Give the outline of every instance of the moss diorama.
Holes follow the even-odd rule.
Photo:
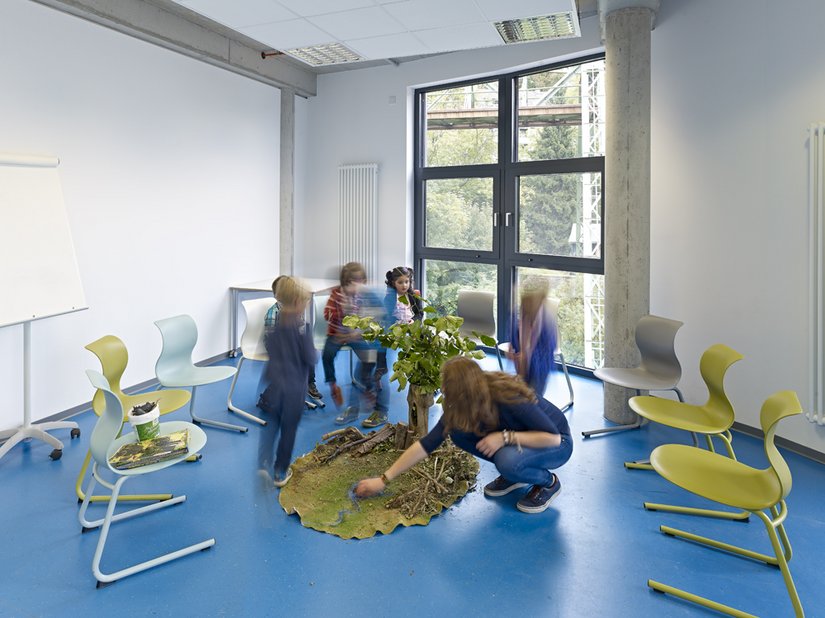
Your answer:
[[[427,525],[432,517],[453,504],[474,487],[479,466],[475,458],[456,447],[448,440],[426,459],[392,482],[382,494],[368,499],[355,498],[354,489],[359,480],[380,475],[416,437],[403,423],[385,425],[379,430],[364,434],[354,427],[349,427],[326,434],[314,450],[292,463],[293,477],[280,492],[279,502],[288,514],[298,514],[303,526],[345,538],[368,538],[379,532],[387,535],[398,526]]]

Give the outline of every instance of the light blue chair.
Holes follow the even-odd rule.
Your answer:
[[[201,418],[195,415],[194,410],[197,386],[216,382],[227,379],[236,374],[237,368],[229,366],[218,366],[198,367],[192,361],[192,354],[198,338],[197,327],[192,317],[188,315],[179,315],[154,322],[162,335],[162,350],[155,367],[155,373],[161,385],[168,388],[192,387],[189,409],[192,422],[246,433],[247,427]]]
[[[118,513],[114,513],[123,484],[130,478],[151,473],[174,465],[199,452],[206,443],[206,435],[200,428],[188,422],[180,421],[165,422],[160,424],[160,434],[164,435],[186,429],[189,434],[188,452],[169,460],[125,470],[114,469],[109,463],[110,457],[124,444],[135,441],[135,434],[131,432],[119,437],[123,419],[123,409],[120,401],[110,388],[107,380],[97,371],[87,369],[86,373],[94,387],[104,394],[104,409],[92,432],[90,448],[93,460],[92,472],[78,516],[84,532],[100,527],[100,535],[93,559],[92,568],[98,587],[201,550],[207,549],[215,544],[216,539],[212,538],[111,573],[102,573],[100,566],[111,524],[115,522],[184,502],[187,496],[177,496],[170,499]],[[85,515],[98,482],[111,491],[105,515],[102,519],[88,520]],[[113,483],[107,480],[105,476],[117,478]]]

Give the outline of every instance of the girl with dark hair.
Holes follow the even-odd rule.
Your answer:
[[[476,456],[494,463],[501,475],[484,487],[485,496],[498,497],[528,485],[531,489],[517,502],[517,509],[527,513],[538,513],[544,511],[561,490],[560,480],[550,470],[558,468],[568,461],[572,453],[572,440],[568,423],[561,411],[548,401],[536,397],[535,393],[521,378],[501,372],[485,372],[470,358],[457,356],[444,363],[442,370],[443,415],[430,432],[406,450],[380,477],[365,479],[359,482],[355,491],[358,497],[368,497],[380,493],[394,479],[427,457],[449,436],[455,445]]]

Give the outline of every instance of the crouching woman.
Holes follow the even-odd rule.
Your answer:
[[[484,487],[485,496],[498,497],[529,485],[529,491],[517,502],[517,509],[527,513],[543,512],[559,493],[562,485],[553,471],[568,461],[572,453],[572,440],[568,423],[561,411],[548,401],[536,397],[535,392],[518,377],[500,372],[484,372],[471,358],[455,357],[444,363],[442,370],[443,415],[430,432],[406,450],[381,476],[360,481],[354,491],[358,497],[369,497],[382,492],[389,483],[427,457],[449,436],[455,445],[472,454],[495,464],[500,476]]]

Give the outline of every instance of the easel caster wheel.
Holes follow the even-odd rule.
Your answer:
[[[62,455],[62,449],[55,449],[50,453],[49,457],[54,461],[61,459]]]
[[[70,435],[72,439],[80,437],[81,433],[79,428],[74,428],[70,430]]]

